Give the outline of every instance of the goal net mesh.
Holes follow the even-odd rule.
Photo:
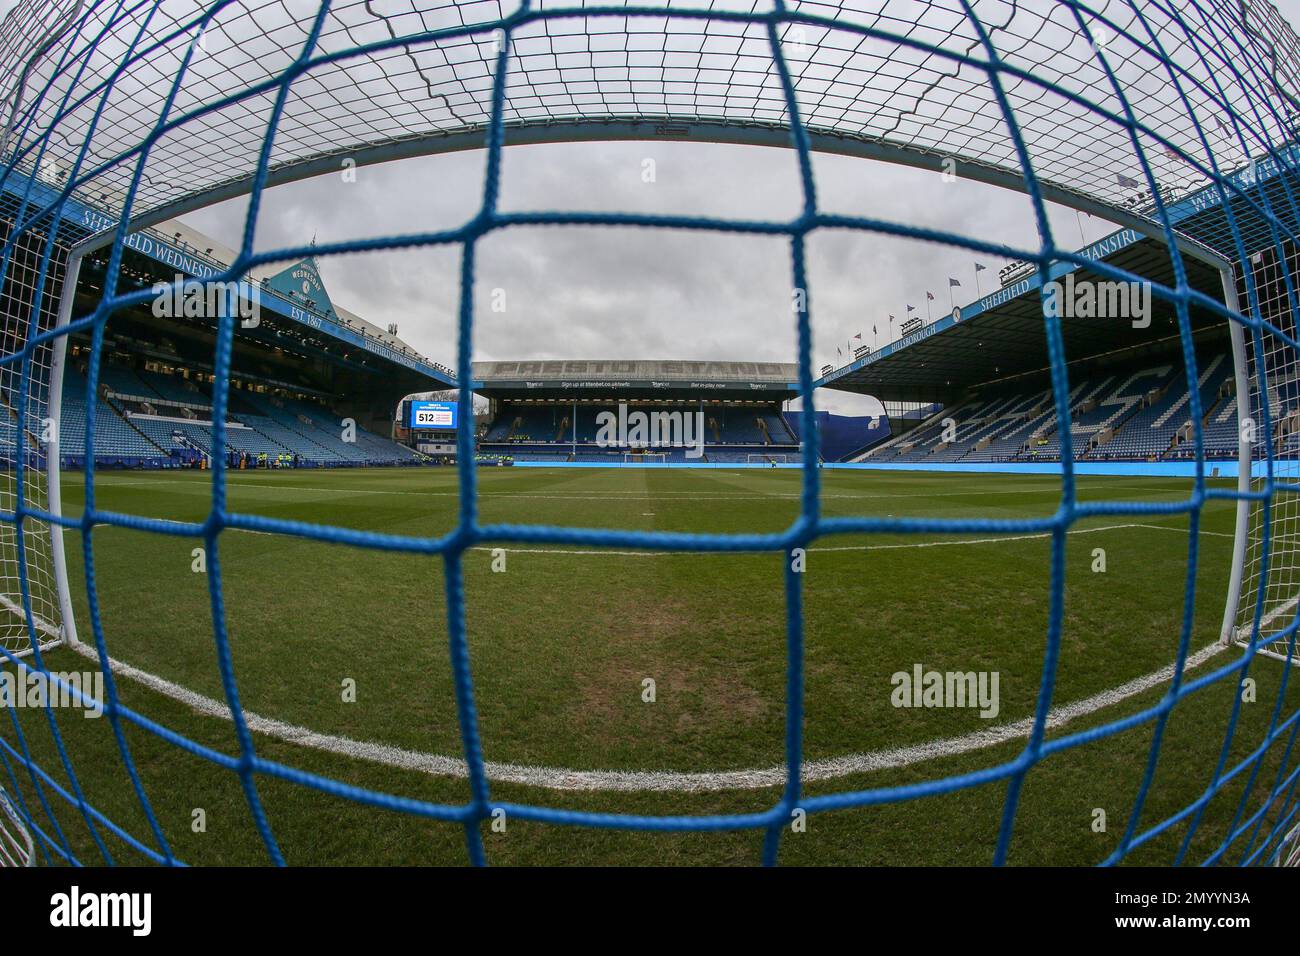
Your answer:
[[[49,231],[34,225],[16,232],[12,220],[0,214],[0,239],[5,240],[4,280],[0,288],[0,308],[5,320],[0,332],[0,354],[26,359],[0,366],[0,513],[10,516],[27,509],[33,513],[23,521],[0,521],[0,647],[20,653],[29,648],[28,618],[34,623],[39,643],[46,644],[58,636],[59,617],[51,557],[50,524],[40,516],[48,510],[46,452],[52,433],[48,424],[51,343],[38,337],[54,328],[60,284],[57,275],[50,276],[50,263],[67,254],[66,245],[49,242]],[[0,209],[10,204],[2,197]],[[25,352],[29,340],[34,346]]]
[[[1292,649],[1290,624],[1296,617],[1300,594],[1300,563],[1296,555],[1300,521],[1300,366],[1297,361],[1294,287],[1288,289],[1288,276],[1300,277],[1300,256],[1294,243],[1284,238],[1277,247],[1260,249],[1251,255],[1238,287],[1240,301],[1254,299],[1252,312],[1265,318],[1272,328],[1264,327],[1246,338],[1247,379],[1250,398],[1249,415],[1240,425],[1241,439],[1251,448],[1254,464],[1251,490],[1260,497],[1250,503],[1250,530],[1245,558],[1242,593],[1233,638],[1239,644],[1248,644],[1257,635],[1263,654],[1290,658]]]
[[[42,862],[116,858],[178,863],[121,727],[160,738],[235,775],[269,861],[285,862],[258,785],[269,776],[365,805],[463,825],[468,859],[486,862],[480,824],[501,808],[509,817],[561,825],[671,831],[761,830],[763,862],[775,863],[791,816],[921,799],[1000,781],[1006,791],[991,862],[1007,862],[1026,780],[1045,759],[1145,724],[1151,728],[1150,762],[1108,864],[1177,825],[1186,832],[1176,859],[1182,863],[1207,803],[1233,779],[1250,779],[1230,828],[1216,837],[1208,862],[1276,863],[1297,821],[1297,714],[1280,697],[1265,736],[1238,747],[1239,704],[1228,713],[1221,761],[1205,769],[1204,795],[1175,810],[1147,808],[1164,728],[1180,701],[1211,683],[1244,681],[1263,662],[1255,647],[1292,652],[1296,625],[1295,384],[1297,273],[1297,39],[1268,3],[1089,0],[849,0],[580,5],[419,0],[20,1],[0,26],[0,187],[3,191],[0,495],[0,656],[16,672],[45,671],[47,625],[58,627],[41,422],[47,416],[52,345],[60,336],[100,334],[114,311],[143,305],[150,293],[121,281],[122,251],[132,231],[217,198],[252,193],[242,245],[221,280],[273,262],[415,246],[455,248],[462,257],[456,352],[461,407],[469,408],[476,251],[486,236],[523,225],[669,228],[788,239],[804,441],[800,519],[778,535],[734,535],[481,526],[477,518],[472,415],[462,416],[458,433],[459,532],[442,539],[409,541],[240,513],[227,507],[224,456],[213,456],[210,521],[193,533],[209,555],[213,642],[240,755],[233,761],[123,704],[105,667],[106,708],[141,813],[130,821],[108,818],[79,784],[77,754],[64,748],[51,710],[58,765],[34,761],[16,718],[0,731],[0,783]],[[462,561],[469,546],[523,540],[539,545],[741,552],[804,549],[823,536],[858,533],[1049,535],[1051,544],[1042,684],[1021,753],[976,772],[884,787],[804,792],[803,581],[786,555],[786,783],[763,810],[738,815],[619,816],[496,799],[483,755],[467,643]],[[1188,390],[1195,455],[1194,493],[1179,503],[1079,501],[1070,464],[1069,381],[1058,318],[1043,317],[1062,452],[1060,509],[1044,519],[861,518],[821,514],[811,326],[818,295],[806,276],[806,242],[817,229],[856,230],[935,242],[1032,263],[1043,277],[1052,263],[1092,265],[1117,281],[1147,278],[1083,259],[1051,232],[1046,203],[1090,204],[1157,228],[1178,276],[1184,275],[1170,207],[1186,196],[1222,212],[1218,232],[1199,240],[1236,266],[1241,298],[1238,312],[1177,282],[1151,291],[1175,315],[1189,382],[1198,380],[1188,309],[1195,305],[1246,331],[1259,472],[1247,502],[1253,519],[1237,629],[1247,648],[1196,680],[1184,679],[1197,577],[1197,528],[1206,501],[1240,496],[1206,480],[1199,391]],[[447,635],[470,799],[453,805],[379,792],[265,755],[241,712],[217,564],[223,530],[234,528],[440,556],[448,581]],[[1148,711],[1048,738],[1064,612],[1066,534],[1083,516],[1185,513],[1192,531],[1184,607],[1170,609],[1172,680],[1167,694]],[[783,222],[558,210],[521,214],[499,209],[503,146],[564,136],[654,138],[679,129],[722,142],[786,142],[799,169],[801,212]],[[481,209],[461,227],[254,251],[257,212],[266,187],[362,162],[470,146],[487,150]],[[938,228],[826,213],[818,204],[812,152],[848,146],[943,170],[944,159],[991,182],[1023,185],[1038,222],[1038,242],[1024,249]],[[116,228],[102,287],[77,306],[69,326],[52,329],[68,248],[91,233]],[[165,521],[96,509],[94,455],[85,456],[86,509],[59,519],[85,554],[87,590],[93,590],[96,526],[176,535]],[[214,355],[214,447],[222,447],[235,320],[220,323]],[[84,623],[102,662],[113,649],[92,594]],[[50,805],[71,804],[93,840],[74,841]],[[87,406],[93,408],[101,355],[92,349],[85,374]],[[1278,769],[1260,773],[1265,754],[1278,757]]]

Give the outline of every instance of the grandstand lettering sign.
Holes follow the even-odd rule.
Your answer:
[[[302,303],[328,319],[337,321],[338,317],[313,258],[308,257],[270,277],[266,282],[268,288],[282,295],[287,301]]]
[[[797,378],[797,367],[792,363],[647,360],[555,360],[551,361],[503,361],[474,363],[474,377],[490,384],[528,383],[528,387],[594,387],[627,385],[669,387],[710,383],[725,383],[732,387],[746,387],[750,381],[764,387],[792,382]]]
[[[1100,261],[1140,241],[1143,237],[1133,229],[1122,229],[1091,244],[1077,253],[1080,258],[1092,261]],[[988,311],[1022,296],[1041,285],[1041,275],[1036,271],[1029,276],[980,299],[974,313]],[[1074,263],[1059,263],[1050,270],[1054,278],[1076,269]]]
[[[158,282],[153,285],[154,299],[151,312],[157,317],[216,318],[226,316],[236,316],[244,328],[254,328],[259,324],[260,310],[260,294],[256,288],[243,282],[190,278],[179,272],[173,282]]]
[[[291,275],[293,279],[301,281],[303,292],[308,293],[313,292],[318,293],[323,293],[324,289],[323,285],[318,276],[313,270],[306,268],[297,268],[292,271]]]
[[[422,373],[426,370],[424,364],[413,357],[392,349],[382,342],[359,336],[354,333],[345,336],[336,336],[383,358]],[[336,327],[335,323],[325,320],[320,316],[296,306],[288,305],[285,310],[290,318],[295,321],[314,329],[334,334]]]
[[[843,370],[840,374],[870,365],[903,348],[909,347],[934,335],[942,329],[954,324],[952,318],[948,318],[929,325],[914,333],[901,339],[887,347],[864,357]]]
[[[260,304],[263,308],[358,347],[387,360],[441,381],[450,382],[449,376],[439,373],[417,356],[408,355],[380,340],[365,337],[328,317],[324,319],[310,311],[296,306],[273,290],[263,290]],[[201,280],[209,280],[227,271],[196,253],[188,252],[166,241],[153,231],[143,230],[127,234],[123,246]],[[64,207],[75,212],[69,218],[74,227],[81,227],[91,236],[117,227],[117,220],[70,198]],[[47,202],[54,191],[37,181],[34,185],[38,199],[45,194]],[[4,190],[11,193],[20,188],[16,176],[13,182],[5,181]]]
[[[1041,273],[1036,270],[1027,277],[997,290],[979,300],[966,310],[955,310],[953,315],[943,317],[930,325],[855,361],[839,370],[823,376],[823,381],[830,381],[875,363],[970,318],[1004,305],[1040,287],[1043,281]],[[1080,258],[1092,261],[1100,261],[1140,241],[1144,237],[1133,229],[1122,229],[1089,245],[1077,253]],[[1058,279],[1078,269],[1074,262],[1057,262],[1049,270],[1049,281]]]
[[[524,380],[476,379],[478,385],[485,388],[506,390],[555,391],[577,392],[586,391],[660,391],[674,389],[679,390],[769,392],[791,388],[791,382],[713,381],[682,380],[678,381],[646,380]]]
[[[176,269],[201,279],[208,279],[218,274],[219,269],[195,256],[189,255],[156,239],[145,232],[129,233],[124,242],[126,247],[171,266]],[[91,233],[97,233],[116,226],[116,221],[86,208],[83,213],[82,222]]]
[[[1219,190],[1210,185],[1168,207],[1169,217],[1175,222],[1194,214],[1221,206]],[[1227,180],[1243,190],[1279,175],[1279,162],[1270,155],[1258,160],[1252,160],[1249,165],[1227,176]],[[1292,167],[1300,162],[1300,150],[1293,146],[1284,150],[1285,162]]]
[[[1086,247],[1077,254],[1081,257],[1093,261],[1098,261],[1136,243],[1142,239],[1142,235],[1131,229],[1124,229],[1100,239]],[[1066,268],[1073,268],[1067,264]]]
[[[473,363],[473,377],[477,387],[501,390],[587,394],[598,392],[667,392],[674,391],[767,393],[791,389],[798,376],[797,366],[791,363],[653,360],[553,360],[549,361],[498,361]]]

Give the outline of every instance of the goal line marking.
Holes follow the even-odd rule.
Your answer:
[[[553,790],[628,792],[704,792],[775,787],[785,783],[784,766],[713,772],[585,770],[488,762],[485,771],[492,782],[513,783]],[[915,745],[804,762],[801,779],[812,782],[909,765],[986,748],[1030,735],[1034,718],[1028,718],[964,735]],[[359,760],[432,775],[465,778],[468,772],[463,759],[317,732],[301,726],[247,711],[243,713],[250,730],[290,743]],[[1153,672],[1087,698],[1050,710],[1046,726],[1054,729],[1171,680],[1175,666],[1171,663]],[[231,720],[227,704],[112,657],[108,663],[114,673],[181,703],[201,715]],[[1046,538],[1050,533],[889,545],[867,545],[815,550],[857,550],[995,543]],[[525,553],[646,556],[721,552],[567,551],[548,549],[526,549]],[[1187,529],[1160,525],[1133,523],[1067,531],[1076,534],[1135,528],[1187,533]],[[1190,671],[1229,647],[1217,641],[1189,656],[1184,669]],[[98,663],[95,646],[79,642],[71,648]],[[1232,537],[1224,533],[1201,531],[1205,534]]]
[[[682,792],[695,793],[777,787],[785,784],[786,772],[783,765],[762,768],[705,772],[588,770],[489,762],[483,766],[489,781],[564,791],[644,792]],[[945,738],[915,745],[804,762],[800,778],[806,782],[826,781],[850,775],[904,767],[918,763],[988,748],[1029,735],[1035,719],[1031,717],[957,737]],[[401,769],[439,776],[466,778],[469,772],[463,759],[315,732],[299,726],[244,710],[244,718],[250,730],[308,748]],[[1176,666],[1172,663],[1153,672],[1075,702],[1051,709],[1045,727],[1055,729],[1171,680]],[[135,681],[206,716],[231,720],[228,705],[110,657],[109,664],[115,675]],[[1188,656],[1183,673],[1193,670],[1229,647],[1217,641]],[[98,663],[98,653],[92,645],[78,643],[73,649]]]
[[[481,499],[561,500],[614,502],[659,501],[733,501],[801,500],[802,492],[679,492],[665,491],[652,494],[614,491],[600,494],[573,494],[534,492],[496,492],[479,490],[476,495]],[[228,481],[227,487],[254,490],[303,492],[333,495],[382,495],[432,498],[459,497],[460,491],[379,489],[306,486],[256,481]],[[823,493],[818,496],[822,500],[900,500],[957,497],[979,497],[1001,495],[1024,495],[1026,488],[882,494]],[[110,487],[137,487],[164,484],[182,485],[206,490],[208,486],[182,479],[116,480],[99,477],[96,481]],[[1104,487],[1116,489],[1149,490],[1149,484],[1125,484],[1111,483]]]
[[[508,547],[504,545],[475,545],[466,550],[484,552],[502,550],[509,554],[547,554],[569,556],[606,556],[651,558],[672,556],[767,555],[775,553],[780,549],[758,551],[674,550],[668,551],[648,550],[530,548]],[[947,540],[866,545],[814,546],[805,549],[811,552],[852,552],[992,544],[1045,539],[1051,537],[1051,532],[1037,532],[1028,534]],[[1187,528],[1141,523],[1120,524],[1067,530],[1067,536],[1110,531],[1135,529],[1158,530],[1187,534]],[[244,528],[225,528],[222,533],[235,533],[276,537],[295,538],[300,536],[286,533]],[[1201,529],[1199,535],[1232,538],[1232,534]],[[108,523],[95,524],[96,530],[124,527]],[[173,519],[157,518],[153,520],[177,524],[186,523]],[[63,532],[74,532],[79,529],[64,527]]]
[[[869,545],[813,546],[805,549],[810,552],[852,552],[990,544],[1045,539],[1052,535],[1049,531],[1027,534],[939,541],[913,542]],[[498,546],[508,554],[551,554],[573,556],[601,556],[652,557],[702,555],[773,554],[776,550],[760,551],[645,551],[541,548],[521,548]],[[1130,529],[1164,530],[1186,534],[1185,528],[1137,523],[1127,523],[1090,528],[1070,529],[1065,533],[1072,535]],[[1229,538],[1233,538],[1233,534],[1201,530],[1199,534]],[[468,550],[483,551],[498,550],[495,546],[474,546]]]

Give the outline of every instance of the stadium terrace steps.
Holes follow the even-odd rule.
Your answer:
[[[949,410],[942,410],[921,426],[904,436],[892,458],[872,456],[871,460],[914,461],[1000,460],[1011,456],[1021,448],[1035,429],[1043,427],[1051,421],[1052,412],[1042,412],[1043,405],[1050,402],[1050,391],[1020,393],[988,399],[977,399]],[[945,422],[949,418],[956,424],[955,440],[947,445],[942,442]]]
[[[1226,422],[1231,422],[1235,428],[1236,419],[1237,397],[1233,394],[1224,405],[1223,409],[1214,417],[1214,424],[1218,424]]]
[[[95,398],[93,408],[96,457],[121,460],[165,457],[167,453],[146,435],[130,423],[117,408],[104,399]],[[67,368],[65,372],[59,428],[59,447],[63,454],[84,455],[87,426],[93,412],[86,404],[86,380],[76,368]]]
[[[391,442],[365,430],[359,426],[355,427],[356,442],[343,441],[341,424],[326,427],[322,420],[335,415],[323,406],[313,406],[287,398],[271,398],[261,395],[245,394],[245,400],[258,411],[262,419],[256,425],[271,438],[310,459],[346,463],[361,463],[378,460],[395,462],[419,458]]]
[[[480,444],[495,454],[512,454],[511,449],[529,445],[530,454],[547,445],[595,445],[599,436],[598,415],[604,411],[615,411],[617,402],[608,407],[581,405],[577,407],[559,402],[522,402],[502,401]],[[710,446],[723,445],[730,447],[751,446],[773,449],[784,446],[798,446],[798,440],[775,404],[770,407],[709,405],[704,408],[705,443]],[[702,408],[698,402],[646,405],[630,402],[630,409],[695,414]]]
[[[1044,423],[1032,430],[1029,437],[1031,441],[1039,438],[1043,438],[1051,434],[1058,426],[1057,417],[1053,415]],[[1067,395],[1067,407],[1072,411],[1081,405],[1082,401],[1080,394],[1089,387],[1087,382],[1076,384],[1073,391]]]
[[[341,461],[349,460],[302,431],[263,415],[241,415],[240,420],[260,435],[278,450],[274,452],[267,450],[267,454],[295,453],[310,460]]]
[[[211,425],[211,398],[196,385],[183,378],[129,368],[111,361],[101,364],[100,379],[110,397],[95,398],[95,458],[121,460],[170,458],[175,451],[191,448],[212,456],[216,442]],[[332,414],[327,410],[286,399],[274,403],[251,392],[231,392],[232,413],[227,421],[225,451],[275,457],[290,454],[315,464],[340,465],[398,463],[422,460],[414,451],[357,426],[355,443],[343,442],[341,431],[324,428],[316,422]],[[87,417],[86,380],[78,368],[69,365],[64,376],[60,445],[65,455],[83,456]]]
[[[1153,458],[1167,455],[1174,451],[1180,433],[1190,424],[1187,418],[1176,414],[1185,407],[1190,398],[1185,371],[1180,371],[1173,380],[1155,400],[1129,417],[1111,440],[1099,449],[1094,457]],[[1206,370],[1198,379],[1202,407],[1207,409],[1213,405],[1223,384],[1231,373],[1231,363],[1212,360],[1204,366]]]
[[[158,418],[150,416],[133,416],[135,427],[144,434],[160,448],[160,453],[169,456],[172,450],[187,447],[184,443],[176,441],[174,437],[177,433],[182,433],[192,446],[206,454],[210,454],[212,442],[211,432],[201,426],[177,420]]]
[[[1191,432],[1186,410],[1189,400],[1185,373],[1168,364],[1077,381],[1069,396],[1071,446],[1077,459],[1142,459],[1186,457],[1180,446]],[[1050,390],[985,397],[976,396],[932,416],[914,430],[892,438],[860,459],[872,462],[925,463],[1060,460],[1062,438]],[[1205,417],[1203,426],[1207,452],[1218,457],[1237,455],[1236,399],[1231,395],[1232,363],[1228,356],[1218,353],[1205,357],[1197,380]],[[1290,415],[1300,420],[1300,377],[1278,383],[1269,396],[1275,422],[1274,436],[1280,444],[1295,423],[1283,424],[1279,419]],[[951,442],[944,442],[944,423],[950,419],[956,426]],[[1300,448],[1300,430],[1293,441]]]
[[[139,428],[132,415],[125,410],[121,403],[112,399],[107,399],[103,402],[122,418],[131,429],[139,434],[156,447],[158,443],[153,441],[149,435]],[[162,447],[158,447],[158,451],[165,454]]]
[[[1072,451],[1077,456],[1086,456],[1098,445],[1092,440],[1119,426],[1142,402],[1142,398],[1126,393],[1135,382],[1153,379],[1163,383],[1172,370],[1167,366],[1139,371],[1133,374],[1120,386],[1098,400],[1116,377],[1111,375],[1094,387],[1086,384],[1075,393],[1087,389],[1084,397],[1070,405],[1070,430]],[[1035,443],[1027,452],[1030,457],[1061,457],[1062,441],[1058,423],[1053,420],[1051,431],[1043,431],[1042,440]],[[1155,389],[1148,389],[1144,394],[1149,395]]]
[[[1172,404],[1153,424],[1153,427],[1163,427],[1171,416],[1186,404],[1190,398],[1190,391],[1184,391],[1177,401]],[[1198,379],[1199,384],[1203,389],[1219,365],[1223,362],[1225,355],[1216,355]]]

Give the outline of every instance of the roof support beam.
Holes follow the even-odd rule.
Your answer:
[[[791,148],[789,128],[773,124],[747,124],[686,120],[657,119],[577,120],[506,124],[506,146],[583,142],[618,141],[689,142]],[[349,148],[296,161],[268,171],[267,187],[338,172],[346,158],[364,166],[430,155],[486,148],[487,127],[471,127],[454,133],[430,135]],[[956,155],[809,128],[810,147],[817,152],[861,158],[939,172],[953,159],[961,164],[963,178],[1023,193],[1027,190],[1022,173]],[[1164,243],[1166,235],[1158,222],[1068,188],[1040,180],[1041,193],[1047,201],[1112,221]],[[250,192],[253,180],[250,174],[162,206],[131,221],[132,231]],[[1220,270],[1230,265],[1225,258],[1187,236],[1175,236],[1180,252]]]

